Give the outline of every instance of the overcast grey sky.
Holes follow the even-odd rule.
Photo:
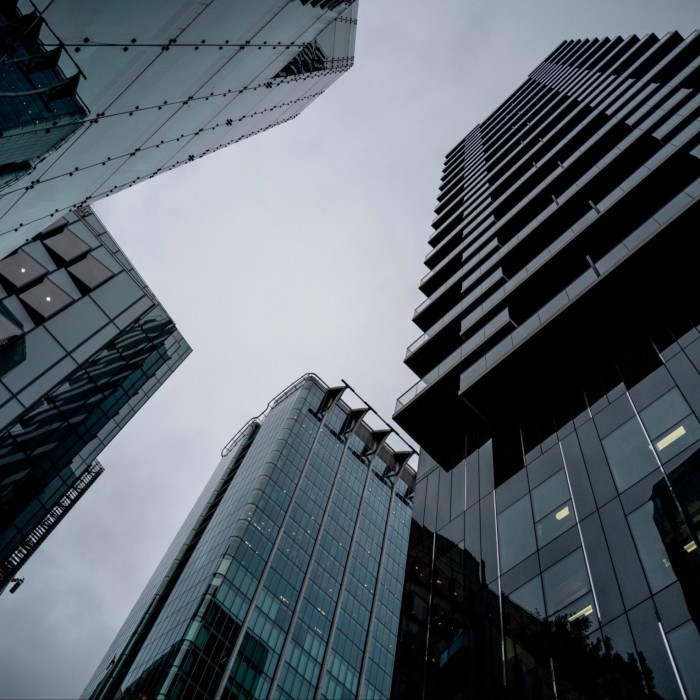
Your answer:
[[[74,698],[80,693],[214,467],[221,448],[247,419],[261,411],[272,397],[303,372],[314,371],[331,385],[345,379],[386,418],[390,418],[396,398],[416,380],[402,364],[405,348],[420,333],[411,323],[413,308],[422,300],[418,289],[444,154],[504,99],[550,51],[564,39],[677,30],[686,35],[700,26],[700,0],[360,0],[355,66],[295,120],[106,200],[95,209],[169,312],[195,351],[103,454],[104,474],[21,572],[26,581],[16,594],[0,596],[0,698]]]

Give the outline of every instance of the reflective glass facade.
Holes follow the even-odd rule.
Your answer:
[[[0,99],[0,194],[0,253],[14,249],[29,236],[50,224],[49,216],[57,216],[294,118],[353,64],[357,0],[324,2],[301,0],[216,0],[204,4],[183,0],[102,0],[18,0],[0,15],[3,56],[0,82],[7,81],[9,90]],[[30,51],[35,62],[51,55],[56,76],[42,75],[35,81],[43,92],[26,94],[37,89],[25,84],[39,74],[26,61]],[[58,72],[71,80],[60,104],[45,97],[55,95]],[[18,155],[19,144],[34,143],[33,153]],[[3,168],[13,173],[14,181],[2,180]],[[15,66],[22,79],[8,73]]]
[[[224,457],[83,694],[91,698],[167,697],[172,698],[387,698],[389,694],[413,495],[414,472],[406,465],[413,451],[388,446],[395,434],[386,425],[370,428],[370,407],[349,408],[345,386],[329,388],[313,375],[305,375],[274,399],[262,415],[245,425],[222,452]]]
[[[174,324],[96,216],[88,208],[67,215],[0,262],[0,591],[102,471],[95,458],[191,351]]]
[[[700,35],[564,41],[512,96],[447,155],[422,287],[427,298],[416,310],[415,321],[424,332],[408,349],[406,362],[422,379],[398,401],[395,418],[421,446],[393,690],[395,698],[700,698],[698,593],[700,582],[700,306],[693,282],[696,273],[692,239],[700,221]]]

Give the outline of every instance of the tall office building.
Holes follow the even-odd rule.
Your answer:
[[[697,267],[694,240],[700,221],[700,35],[672,35],[563,42],[492,115],[470,132],[446,157],[421,290],[427,295],[413,317],[424,334],[408,348],[406,362],[421,378],[398,402],[395,419],[421,447],[393,695],[397,698],[700,698],[700,612],[697,599],[700,581],[700,303],[695,285]]]
[[[312,698],[385,698],[389,695],[415,474],[407,463],[414,453],[402,443],[394,449],[397,435],[345,385],[329,388],[314,375],[304,375],[274,399],[261,415],[247,423],[222,451],[222,460],[85,690],[85,698]]]
[[[88,209],[69,213],[15,252],[0,261],[0,592],[102,472],[96,457],[191,351],[172,321],[95,215]]]
[[[352,65],[358,0],[216,0],[202,4],[186,0],[43,0],[7,0],[0,9],[0,252],[6,254],[51,223],[50,219],[294,118]]]

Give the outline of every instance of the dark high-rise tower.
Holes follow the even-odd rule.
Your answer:
[[[292,119],[353,64],[358,0],[215,0],[201,4],[187,0],[14,0],[7,0],[0,11],[0,229],[0,254],[6,254],[50,223],[50,218],[91,202]]]
[[[397,435],[345,385],[330,389],[314,375],[305,375],[272,400],[264,413],[248,422],[223,450],[221,462],[86,689],[89,698],[312,698],[385,698],[389,696],[415,474],[406,464],[414,453],[403,444],[391,447]]]
[[[395,419],[421,446],[394,692],[399,698],[700,698],[698,579],[700,568],[700,344],[695,233],[700,222],[700,35],[671,35],[564,42],[533,71],[523,85],[447,154],[421,290],[427,295],[413,317],[424,334],[408,348],[406,362],[421,378],[398,402]]]

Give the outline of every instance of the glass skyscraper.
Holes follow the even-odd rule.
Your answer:
[[[694,238],[700,219],[700,34],[563,41],[492,115],[466,135],[446,156],[422,289],[426,296],[413,317],[423,333],[408,349],[406,362],[421,378],[397,403],[396,420],[421,446],[393,690],[394,698],[665,698],[700,698],[700,609],[700,305],[695,284],[697,268]]]
[[[264,413],[248,422],[224,448],[221,462],[85,690],[84,698],[312,698],[386,698],[389,694],[413,495],[414,472],[408,463],[413,453],[397,436],[347,385],[328,387],[314,375],[305,375],[271,401]]]
[[[0,13],[0,86],[0,254],[6,254],[50,224],[50,218],[96,200],[294,118],[353,64],[358,0],[216,0],[202,4],[186,0],[19,0],[5,2]]]
[[[165,311],[91,209],[71,212],[0,262],[0,592],[103,470],[95,458],[187,356],[191,350]]]

